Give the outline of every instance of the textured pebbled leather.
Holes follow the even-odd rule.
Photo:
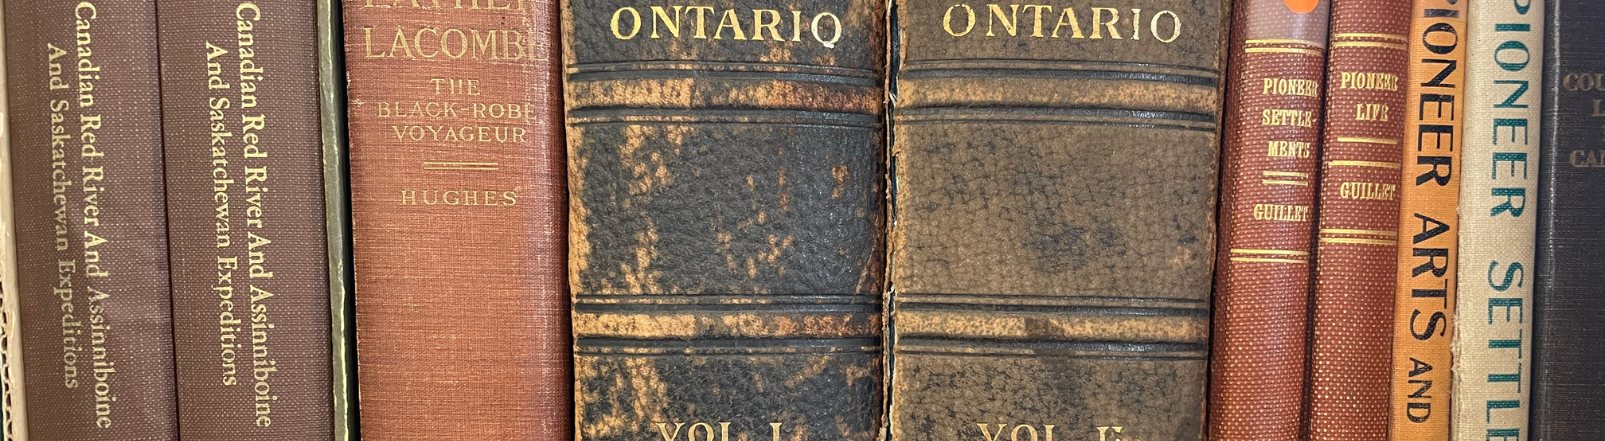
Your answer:
[[[1002,439],[1117,439],[1182,440],[1203,438],[1210,287],[1213,268],[1219,121],[1229,2],[1217,0],[1143,1],[1140,32],[1132,34],[1133,10],[1121,8],[1119,24],[1091,27],[1095,6],[1106,22],[1113,11],[1091,1],[1052,2],[1050,10],[1021,8],[1017,28],[1005,28],[997,18],[1011,16],[1011,5],[972,4],[972,11],[943,0],[906,0],[896,3],[898,57],[893,113],[895,214],[891,236],[893,328],[890,434],[894,441]],[[1082,26],[1054,25],[1072,13]]]
[[[682,8],[625,0],[567,0],[563,21],[571,230],[569,264],[573,301],[577,439],[584,441],[663,439],[730,439],[816,441],[872,441],[881,434],[883,388],[881,291],[884,280],[884,4],[874,0],[720,0]]]
[[[1300,435],[1305,385],[1312,236],[1315,224],[1315,174],[1318,169],[1330,2],[1323,0],[1303,14],[1283,0],[1246,0],[1235,4],[1222,165],[1220,240],[1215,287],[1209,418],[1211,439],[1221,441],[1274,439],[1293,440]],[[1301,112],[1300,117],[1267,122],[1266,112]]]
[[[1600,102],[1605,99],[1605,49],[1605,33],[1600,33],[1599,24],[1605,22],[1605,4],[1590,0],[1548,0],[1547,19],[1542,158],[1537,162],[1539,176],[1539,218],[1537,248],[1537,282],[1533,311],[1534,325],[1530,439],[1537,441],[1579,441],[1605,439],[1605,338],[1605,280],[1605,238],[1600,229],[1605,222],[1605,119]]]
[[[1398,192],[1403,146],[1411,2],[1404,0],[1333,0],[1319,209],[1311,350],[1311,371],[1308,434],[1311,441],[1379,441],[1387,436],[1399,210]]]

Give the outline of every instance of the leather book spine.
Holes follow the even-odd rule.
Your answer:
[[[7,125],[6,64],[0,61],[0,420],[0,439],[7,441],[27,441],[27,434],[20,332],[20,291],[18,287],[15,224],[15,212],[13,207],[12,160],[10,152],[10,131]],[[0,6],[0,35],[4,35],[4,8]],[[0,60],[6,49],[4,39],[0,37]]]
[[[1605,4],[1587,0],[1548,0],[1544,51],[1544,75],[1543,108],[1542,153],[1536,162],[1538,177],[1538,230],[1533,318],[1530,441],[1577,441],[1605,439],[1605,341],[1598,337],[1605,331],[1605,275],[1600,268],[1605,259],[1605,237],[1599,233],[1605,219],[1605,134],[1605,52],[1605,36],[1598,27],[1605,22]]]
[[[1226,97],[1226,116],[1221,176],[1221,213],[1215,290],[1209,418],[1211,439],[1222,441],[1298,438],[1304,401],[1312,238],[1314,233],[1315,177],[1318,167],[1330,3],[1326,1],[1247,0],[1235,3]]]
[[[685,7],[628,0],[566,0],[563,25],[570,197],[570,280],[573,297],[577,440],[594,441],[689,438],[867,441],[880,439],[884,404],[882,350],[885,9],[877,0],[718,0]]]
[[[1407,102],[1401,115],[1406,121],[1402,179],[1399,189],[1400,212],[1398,236],[1391,386],[1390,440],[1399,441],[1449,441],[1449,390],[1457,266],[1460,157],[1464,140],[1466,0],[1415,0],[1411,18],[1409,76],[1404,84]]]
[[[169,278],[156,11],[153,0],[13,0],[5,2],[8,78],[12,158],[24,364],[30,435],[35,439],[89,441],[110,440],[170,440],[178,438]]]
[[[346,100],[343,36],[340,17],[342,9],[339,0],[315,0],[318,98],[324,211],[324,227],[326,238],[331,354],[330,358],[333,432],[333,441],[351,441],[357,439],[358,422],[356,413],[357,395],[356,355],[350,221]]]
[[[992,4],[925,0],[900,0],[896,5],[897,56],[892,113],[894,212],[890,237],[892,376],[889,424],[891,440],[1202,439],[1206,434],[1210,299],[1214,271],[1220,124],[1231,2],[1219,0],[1158,0],[1129,4],[1082,0],[1041,5]]]
[[[1310,441],[1374,441],[1387,438],[1389,406],[1400,203],[1398,196],[1403,154],[1412,2],[1403,0],[1333,0],[1325,118],[1322,148],[1311,347],[1308,434]]]
[[[168,227],[181,438],[190,439],[277,440],[329,440],[333,439],[328,281],[317,72],[315,0],[254,1],[158,0]]]
[[[1529,395],[1532,389],[1533,291],[1536,283],[1535,250],[1537,220],[1541,203],[1537,195],[1541,161],[1544,30],[1545,0],[1525,2],[1480,1],[1468,4],[1465,130],[1460,198],[1460,254],[1458,264],[1468,275],[1458,279],[1451,395],[1453,440],[1480,439],[1495,441],[1529,440]]]
[[[556,2],[541,0],[466,0],[460,1],[344,0],[344,39],[348,81],[351,207],[362,438],[380,440],[561,440],[571,436],[569,334],[565,268],[564,169],[560,116]]]

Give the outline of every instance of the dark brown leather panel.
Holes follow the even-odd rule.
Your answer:
[[[894,214],[891,238],[893,365],[890,427],[893,440],[965,440],[1007,436],[1073,439],[1120,436],[1130,439],[1196,439],[1203,438],[1210,289],[1213,265],[1219,110],[1228,2],[1208,0],[1147,1],[1138,12],[1079,1],[1034,6],[905,0],[897,3],[895,30],[899,47],[893,111]]]

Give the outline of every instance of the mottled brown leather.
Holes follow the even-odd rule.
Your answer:
[[[23,345],[29,431],[31,439],[87,441],[171,440],[178,439],[165,211],[155,4],[152,0],[7,0],[5,4],[11,142]],[[58,87],[51,87],[52,53],[56,55]],[[105,394],[108,405],[97,410],[97,385]],[[70,277],[66,287],[61,285],[62,272]],[[84,124],[98,116],[100,125]],[[53,129],[61,136],[53,146]]]
[[[1205,434],[1204,421],[1210,287],[1213,267],[1219,122],[1228,2],[1217,0],[1143,1],[1140,20],[1132,20],[1136,5],[1081,0],[1050,3],[1051,8],[925,0],[902,0],[896,4],[897,65],[893,102],[892,357],[890,435],[895,441],[1002,439],[1201,439]],[[1123,21],[1092,27],[1095,13],[1105,22],[1117,11]],[[1056,25],[1069,10],[1080,25]]]
[[[567,0],[564,24],[570,183],[570,279],[574,300],[577,440],[685,439],[871,441],[880,437],[883,410],[882,315],[884,196],[884,7],[876,0],[715,0],[700,9],[629,0]]]
[[[346,0],[344,9],[349,108],[351,203],[362,439],[373,441],[416,440],[562,440],[570,437],[569,340],[565,256],[564,176],[560,118],[556,3],[542,0],[419,1]]]
[[[1322,0],[1307,10],[1283,0],[1246,0],[1235,3],[1221,186],[1220,242],[1215,287],[1210,398],[1210,439],[1222,441],[1296,440],[1300,433],[1304,399],[1312,241],[1315,223],[1315,175],[1320,157],[1322,101],[1324,91],[1329,2]]]
[[[1388,424],[1399,218],[1398,190],[1401,174],[1409,52],[1408,47],[1412,2],[1403,0],[1333,0],[1319,207],[1311,351],[1311,369],[1308,432],[1311,441],[1374,441],[1386,439]]]
[[[318,94],[315,0],[243,1],[159,0],[165,157],[181,437],[199,440],[329,440],[333,438],[328,264]]]

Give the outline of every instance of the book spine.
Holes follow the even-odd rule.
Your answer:
[[[1393,327],[1393,352],[1391,390],[1390,439],[1397,441],[1449,441],[1449,394],[1457,259],[1460,156],[1464,139],[1466,2],[1451,0],[1416,0],[1411,22],[1409,79],[1406,94],[1403,175],[1399,193],[1400,206],[1397,281]]]
[[[1298,438],[1300,432],[1304,397],[1311,240],[1314,231],[1315,175],[1318,169],[1323,91],[1330,3],[1326,1],[1292,3],[1281,0],[1247,0],[1234,5],[1222,165],[1220,239],[1215,287],[1210,404],[1210,438],[1219,441]]]
[[[351,245],[351,230],[350,215],[346,106],[347,102],[341,20],[341,5],[339,0],[316,0],[318,102],[320,113],[323,195],[324,205],[330,314],[332,411],[334,441],[350,441],[358,439],[356,353]]]
[[[13,203],[12,164],[6,93],[6,64],[0,61],[0,409],[3,413],[3,424],[0,428],[0,439],[7,441],[28,441],[22,356],[22,350],[20,311],[21,297],[18,283],[14,208]],[[0,4],[0,35],[4,35],[4,7]],[[3,60],[6,47],[4,39],[0,37],[0,60]]]
[[[275,440],[332,440],[328,281],[316,61],[314,0],[254,1],[158,0],[168,224],[181,437],[191,439]]]
[[[23,350],[31,437],[54,440],[169,440],[178,438],[161,130],[155,2],[136,0],[6,1],[8,94],[10,113],[19,280],[22,297]]]
[[[1333,0],[1319,203],[1312,331],[1308,434],[1312,441],[1379,440],[1387,437],[1391,371],[1399,205],[1409,55],[1411,2],[1400,0]]]
[[[878,0],[715,0],[704,6],[661,6],[635,0],[567,0],[563,25],[570,193],[570,279],[573,296],[577,439],[587,441],[693,438],[758,439],[873,441],[882,434],[882,345],[885,8]]]
[[[1202,439],[1208,432],[1205,422],[1211,286],[1214,274],[1220,122],[1231,2],[1217,0],[1153,0],[1111,9],[1105,2],[1080,0],[1043,6],[903,0],[896,3],[897,54],[892,114],[894,213],[890,237],[892,322],[890,434],[893,441],[992,439]]]
[[[1454,342],[1452,440],[1477,439],[1504,440],[1528,439],[1529,394],[1531,389],[1532,325],[1536,229],[1540,201],[1536,198],[1540,169],[1542,70],[1545,0],[1526,2],[1473,2],[1468,5],[1465,137],[1461,186],[1459,264],[1470,276],[1458,278]]]
[[[1605,340],[1598,337],[1605,328],[1605,276],[1600,266],[1605,260],[1605,237],[1598,232],[1605,218],[1605,151],[1605,76],[1605,36],[1598,28],[1605,20],[1605,4],[1586,0],[1548,0],[1545,39],[1545,53],[1543,113],[1542,151],[1538,160],[1538,231],[1533,318],[1530,439],[1537,441],[1576,441],[1605,439],[1605,358]]]
[[[353,269],[363,438],[383,440],[561,440],[571,436],[569,333],[565,270],[564,167],[560,119],[556,2],[541,0],[492,0],[444,2],[346,0],[342,6],[348,85]]]

